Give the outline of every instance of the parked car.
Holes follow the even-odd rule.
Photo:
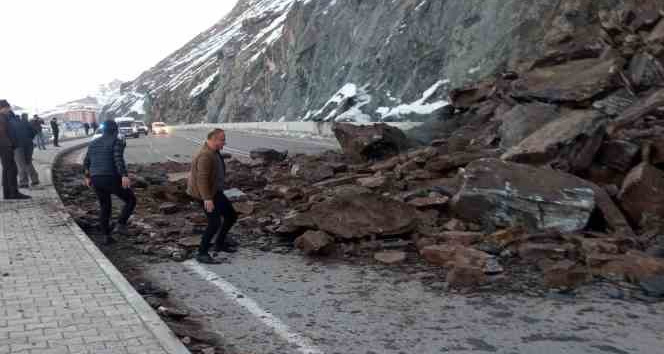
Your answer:
[[[118,131],[126,137],[140,138],[140,133],[138,129],[138,125],[136,123],[134,118],[130,117],[118,117],[113,120],[118,124]]]
[[[147,125],[142,121],[135,121],[135,123],[139,132],[139,134],[141,133],[147,136],[149,132],[149,129]]]
[[[152,125],[152,133],[155,134],[167,134],[169,133],[169,129],[167,125],[163,122],[153,122]]]

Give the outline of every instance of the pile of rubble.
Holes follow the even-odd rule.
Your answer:
[[[252,161],[229,159],[227,169],[231,196],[240,218],[237,230],[244,245],[253,244],[265,250],[277,250],[293,244],[307,254],[341,256],[370,254],[377,262],[392,264],[422,260],[440,268],[450,286],[463,287],[504,281],[517,269],[536,269],[543,286],[566,290],[598,278],[635,284],[652,296],[664,296],[664,21],[662,11],[621,10],[598,13],[601,37],[596,41],[562,37],[558,48],[519,72],[506,72],[488,80],[452,91],[450,104],[437,119],[406,134],[388,125],[360,126],[340,124],[334,129],[344,154],[330,152],[316,156],[301,155],[291,156],[264,148],[251,152]],[[145,252],[179,260],[189,258],[200,241],[200,233],[206,224],[199,207],[185,193],[187,165],[168,164],[156,166],[131,166],[138,179],[139,210],[133,222],[134,244]],[[64,178],[64,199],[73,202],[72,212],[81,226],[93,229],[93,216],[81,203],[81,195],[87,195],[85,203],[94,203],[94,197],[79,184]],[[71,166],[61,171],[71,177],[81,173]],[[425,141],[425,146],[414,147],[413,140]]]
[[[473,85],[454,90],[450,95],[451,104],[437,121],[430,122],[408,134],[415,137],[428,136],[426,147],[407,149],[411,142],[397,129],[382,125],[363,127],[340,124],[334,129],[345,156],[296,157],[253,169],[254,173],[268,179],[261,198],[252,199],[252,209],[260,211],[269,198],[286,213],[254,214],[263,232],[292,237],[297,247],[308,253],[331,253],[354,242],[387,239],[412,240],[421,258],[445,269],[449,285],[467,286],[485,283],[515,261],[535,265],[541,272],[544,285],[555,288],[572,288],[597,277],[637,284],[649,294],[664,297],[664,133],[664,14],[658,2],[647,2],[634,8],[598,12],[600,39],[561,37],[558,48],[518,72],[507,72]],[[402,262],[408,254],[394,250],[374,254],[377,261],[388,263]],[[658,11],[642,11],[652,4]]]

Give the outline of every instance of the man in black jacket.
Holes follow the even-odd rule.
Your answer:
[[[16,122],[14,114],[11,110],[11,105],[4,99],[0,101],[0,162],[2,165],[2,178],[3,196],[5,200],[14,199],[30,199],[30,196],[19,193],[17,182],[17,166],[14,157],[14,150],[16,146],[16,134],[15,130]]]
[[[50,122],[51,129],[53,137],[53,143],[55,147],[59,147],[59,125],[56,118],[54,116]]]
[[[84,160],[85,176],[86,185],[93,188],[98,198],[100,205],[100,228],[104,238],[103,243],[109,244],[115,241],[111,236],[110,221],[112,208],[111,195],[116,195],[126,203],[118,219],[118,224],[113,232],[126,235],[128,233],[127,223],[136,206],[136,198],[130,187],[130,182],[124,158],[124,151],[125,145],[124,141],[117,138],[118,128],[117,124],[112,120],[108,120],[103,123],[103,134],[100,138],[93,140],[89,147]]]

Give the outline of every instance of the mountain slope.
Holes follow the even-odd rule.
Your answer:
[[[591,50],[598,36],[591,25],[599,20],[588,15],[603,7],[613,7],[628,1],[612,0],[463,0],[240,0],[233,11],[212,27],[124,87],[122,95],[106,107],[104,113],[109,116],[145,114],[148,120],[174,122],[214,122],[300,120],[424,120],[444,106],[449,89],[505,70],[535,65],[532,59],[550,52],[554,61],[556,48],[574,46],[580,51]],[[570,34],[586,30],[587,43],[569,43]]]

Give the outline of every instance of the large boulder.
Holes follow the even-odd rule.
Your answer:
[[[409,145],[406,135],[399,129],[386,124],[364,125],[356,125],[344,123],[340,123],[335,125],[333,130],[336,138],[341,146],[344,153],[357,161],[377,160],[396,155],[402,152],[405,152]]]
[[[483,159],[472,162],[462,173],[464,184],[452,200],[452,210],[461,219],[482,224],[487,227],[495,229],[517,226],[521,226],[530,231],[553,229],[565,232],[583,229],[587,225],[596,204],[593,185],[575,176],[554,170],[507,162],[496,159]]]
[[[618,199],[622,208],[633,223],[643,227],[650,222],[664,219],[664,172],[647,163],[641,163],[632,170],[625,179],[621,190],[618,196]]]
[[[533,104],[519,105],[514,107],[499,118],[502,123],[499,130],[501,140],[500,144],[502,148],[509,148],[519,144],[520,142],[546,124],[559,118],[559,109],[554,105],[539,103],[531,103]]]
[[[353,239],[374,236],[392,236],[410,233],[415,228],[417,212],[415,208],[407,204],[372,193],[345,193],[336,195],[327,201],[314,205],[311,210],[303,215],[314,228],[328,233],[336,238],[347,239]]]
[[[547,124],[526,138],[518,145],[507,151],[502,157],[503,159],[516,162],[532,164],[549,164],[561,170],[577,172],[585,170],[591,166],[594,157],[601,145],[603,139],[607,118],[604,114],[591,110],[573,110],[565,113],[562,117]]]
[[[581,102],[589,100],[598,95],[618,87],[618,81],[615,79],[623,65],[623,60],[618,58],[593,58],[568,62],[563,64],[535,69],[514,82],[512,95],[517,98],[534,99],[552,102]]]
[[[250,155],[251,159],[257,160],[261,160],[267,163],[280,162],[286,159],[288,155],[288,152],[280,152],[274,149],[264,148],[258,148],[250,151]]]

